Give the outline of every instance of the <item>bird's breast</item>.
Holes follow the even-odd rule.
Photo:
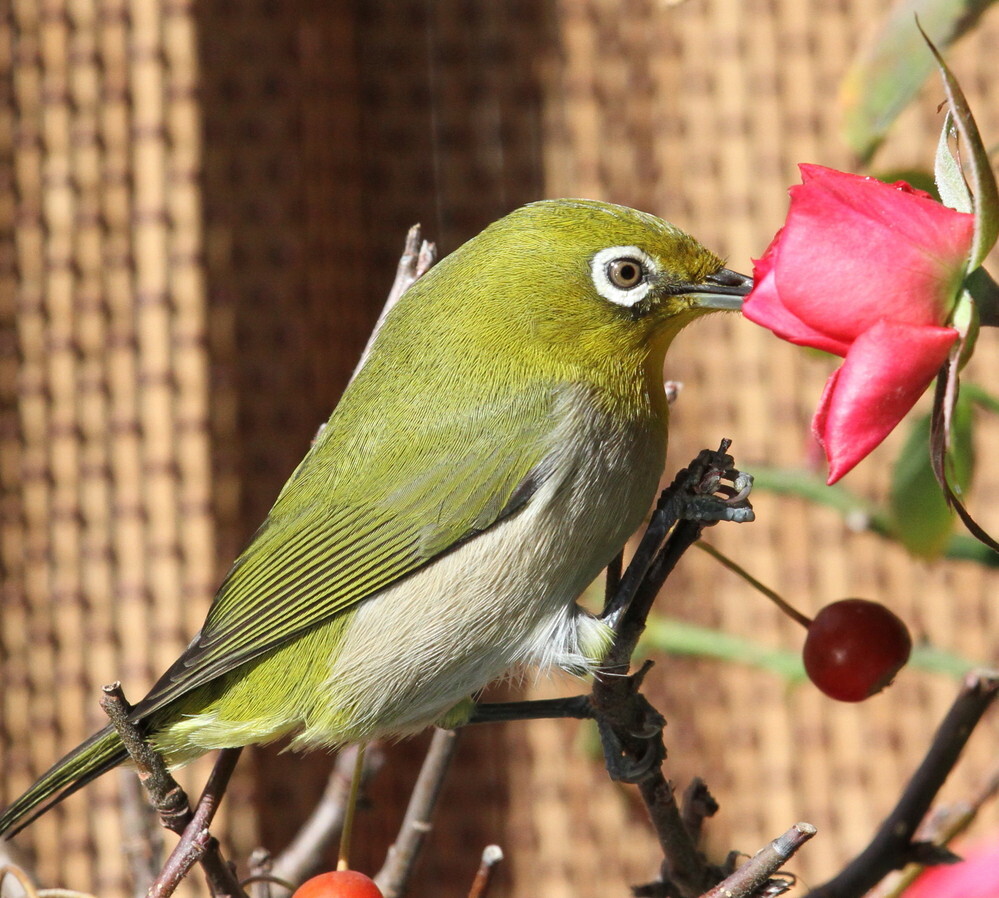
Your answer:
[[[650,414],[646,420],[613,421],[582,389],[559,395],[544,482],[520,510],[401,581],[364,601],[354,614],[328,680],[330,705],[347,711],[339,719],[351,721],[351,740],[388,730],[398,732],[421,728],[466,696],[515,667],[530,664],[564,663],[557,644],[574,625],[575,601],[640,524],[655,495],[665,458],[665,424]]]

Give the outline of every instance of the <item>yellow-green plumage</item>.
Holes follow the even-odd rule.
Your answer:
[[[410,732],[468,711],[468,695],[520,665],[557,666],[582,673],[599,663],[610,636],[604,624],[579,609],[574,601],[639,525],[654,496],[665,458],[668,410],[662,384],[663,357],[673,336],[695,316],[746,293],[747,284],[689,236],[653,216],[593,201],[557,200],[528,205],[492,225],[422,277],[389,313],[365,363],[309,453],[285,485],[267,519],[224,581],[197,638],[133,711],[154,744],[175,765],[215,748],[257,743],[291,734],[295,746],[326,745]],[[0,817],[0,833],[23,821],[36,807],[126,759],[115,733],[103,731],[59,763]],[[635,287],[619,288],[611,268],[623,256],[644,273]]]

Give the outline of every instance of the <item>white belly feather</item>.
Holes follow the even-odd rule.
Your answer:
[[[405,580],[364,601],[354,615],[327,681],[328,701],[352,722],[348,739],[421,729],[485,684],[521,666],[559,667],[581,674],[598,663],[610,637],[605,626],[575,604],[577,598],[640,524],[654,496],[665,458],[665,426],[654,421],[615,436],[602,415],[578,395],[568,398],[553,445],[559,447],[554,471],[523,509]],[[296,743],[328,742],[329,735],[304,729]]]

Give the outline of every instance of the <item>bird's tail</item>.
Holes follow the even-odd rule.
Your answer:
[[[118,735],[112,727],[108,726],[91,737],[56,763],[26,792],[0,813],[0,836],[8,837],[18,832],[57,803],[80,788],[127,759],[127,753]]]

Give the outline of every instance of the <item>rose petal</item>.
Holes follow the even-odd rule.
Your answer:
[[[832,339],[804,323],[785,306],[777,289],[774,271],[782,231],[779,231],[761,259],[755,260],[753,273],[754,287],[743,303],[742,312],[746,318],[770,330],[779,337],[792,343],[821,349],[844,357],[850,347],[848,343]]]
[[[994,835],[992,841],[984,842],[969,849],[959,848],[958,852],[964,856],[964,860],[958,864],[932,867],[924,871],[904,893],[904,898],[996,898],[999,894],[999,840]]]
[[[844,179],[852,178],[858,181],[869,181],[870,177],[852,173],[844,172],[814,163],[799,163],[798,167],[803,183],[813,179],[827,175],[832,175]],[[900,180],[889,184],[895,189],[936,202],[935,198],[929,193],[913,186],[904,181]]]
[[[850,470],[883,440],[913,406],[941,367],[958,335],[954,328],[928,327],[880,321],[853,343],[843,364],[828,380],[812,423],[813,432],[825,450],[829,465],[828,484],[834,483]]]
[[[823,333],[827,339],[849,343],[883,317],[916,325],[940,325],[946,318],[970,248],[974,225],[973,216],[951,210],[932,200],[872,179],[807,165],[802,170],[804,184],[791,188],[791,206],[779,246],[779,261],[775,268],[776,289],[785,308],[811,329]]]

